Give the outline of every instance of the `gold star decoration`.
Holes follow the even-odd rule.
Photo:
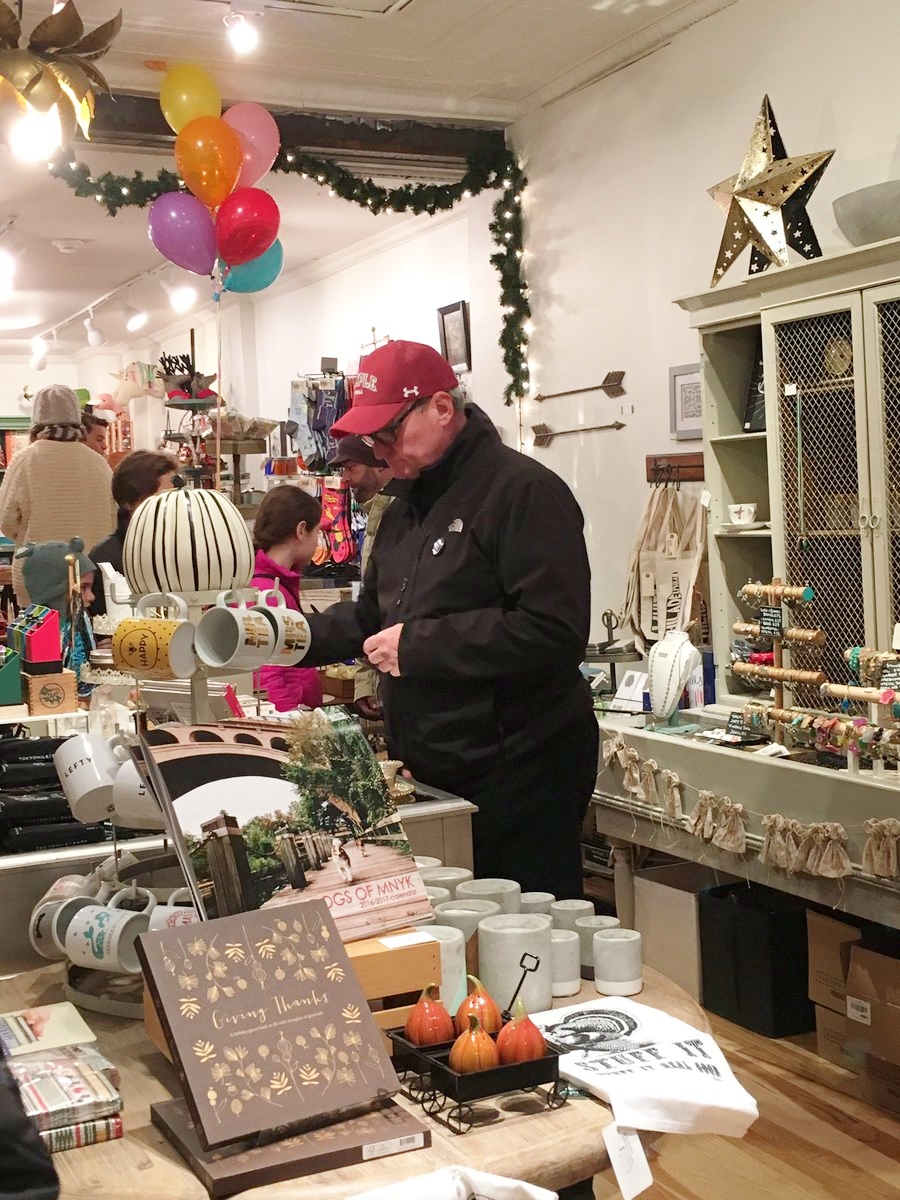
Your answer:
[[[737,174],[709,189],[709,195],[726,211],[727,219],[711,283],[714,288],[748,243],[752,246],[750,272],[757,273],[772,264],[787,266],[789,245],[807,259],[821,257],[821,248],[805,208],[835,150],[788,157],[769,100],[765,95],[741,168]]]

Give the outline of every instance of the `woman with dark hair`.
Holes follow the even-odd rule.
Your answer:
[[[252,585],[261,591],[272,590],[279,585],[287,607],[300,611],[300,581],[302,568],[308,565],[317,546],[322,509],[318,501],[296,486],[283,484],[269,492],[262,501],[254,523],[253,536],[256,555]],[[322,704],[322,686],[316,669],[298,666],[263,666],[260,671],[260,685],[267,690],[269,699],[278,711],[289,711],[301,705],[316,707]]]
[[[87,546],[95,545],[115,524],[116,507],[112,495],[112,472],[102,456],[89,449],[85,443],[79,400],[70,387],[58,383],[39,390],[33,398],[31,444],[14,455],[0,486],[0,531],[20,547],[29,542],[65,541],[79,536]],[[20,605],[27,604],[29,598],[23,581],[21,561],[13,560],[13,584]]]
[[[118,508],[116,529],[90,551],[90,558],[98,567],[102,563],[109,563],[116,572],[123,574],[123,555],[125,535],[133,513],[140,503],[158,492],[169,490],[176,486],[178,465],[174,457],[168,453],[136,450],[127,455],[117,466],[112,477],[112,494]],[[93,602],[89,611],[92,617],[107,613],[105,591],[102,576],[95,581]]]

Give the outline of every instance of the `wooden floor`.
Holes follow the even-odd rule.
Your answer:
[[[650,1157],[655,1185],[642,1194],[642,1200],[900,1200],[900,1120],[828,1085],[835,1084],[852,1093],[856,1087],[852,1076],[814,1056],[808,1039],[773,1042],[709,1014],[714,1034],[740,1081],[758,1102],[760,1117],[743,1140],[711,1136],[663,1136],[657,1144],[658,1152]],[[595,1181],[595,1200],[615,1200],[620,1194],[611,1175]]]

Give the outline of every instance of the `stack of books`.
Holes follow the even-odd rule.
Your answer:
[[[123,1129],[120,1113],[123,1106],[117,1068],[91,1044],[94,1036],[71,1004],[63,1003],[0,1016],[0,1039],[8,1056],[8,1067],[19,1088],[25,1111],[36,1125],[45,1144],[52,1153],[121,1137]],[[64,1042],[67,1034],[71,1037],[70,1043]]]

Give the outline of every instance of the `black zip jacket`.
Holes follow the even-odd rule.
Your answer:
[[[388,745],[418,777],[435,785],[463,792],[506,758],[536,750],[570,721],[592,711],[588,687],[579,670],[589,633],[590,577],[581,512],[569,488],[559,477],[529,457],[502,445],[493,424],[478,409],[469,409],[467,424],[442,460],[422,473],[388,509],[378,530],[360,599],[309,616],[313,640],[304,665],[319,665],[359,655],[365,637],[401,621],[404,625],[399,648],[400,677],[381,675]]]

